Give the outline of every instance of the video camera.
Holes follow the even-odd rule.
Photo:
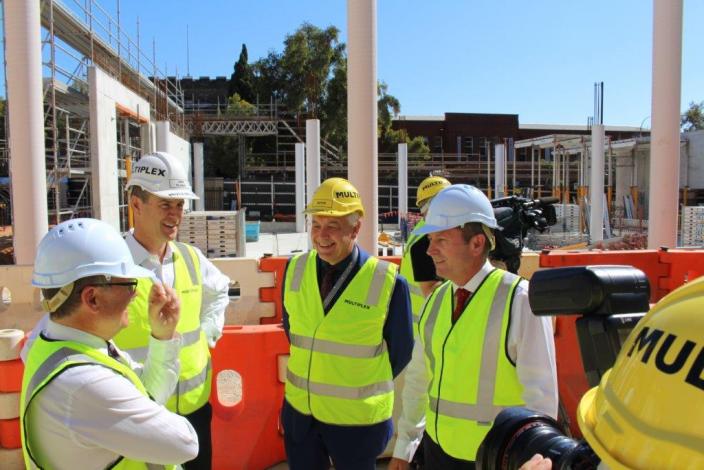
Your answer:
[[[516,274],[520,266],[520,258],[528,230],[533,229],[542,232],[557,222],[554,204],[560,201],[556,197],[548,197],[537,199],[532,199],[516,196],[510,196],[494,199],[490,201],[494,210],[494,214],[500,229],[495,231],[496,247],[490,254],[490,259],[504,262],[508,271]]]
[[[630,332],[649,309],[650,286],[646,275],[641,271],[630,266],[584,266],[552,269],[534,272],[529,285],[529,301],[534,314],[538,316],[559,315],[581,315],[576,321],[576,325],[583,365],[590,386],[596,386],[605,372],[612,367],[621,348]],[[552,459],[554,469],[595,469],[600,460],[585,441],[576,440],[566,436],[558,423],[550,417],[524,408],[508,408],[497,416],[492,427],[479,448],[476,459],[477,469],[517,469],[537,453]]]

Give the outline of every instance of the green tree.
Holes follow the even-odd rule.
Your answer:
[[[234,71],[230,78],[229,89],[229,95],[231,96],[237,94],[243,99],[251,103],[255,101],[256,98],[253,85],[254,79],[252,68],[248,62],[248,54],[246,44],[242,44],[242,46],[238,61],[234,64]]]
[[[344,55],[344,45],[338,41],[339,31],[336,27],[330,26],[323,30],[309,23],[305,23],[293,34],[287,36],[284,42],[285,48],[280,62],[285,80],[286,93],[284,99],[289,111],[307,112],[309,116],[318,117],[320,112],[319,108],[324,101],[328,83],[337,64]]]
[[[347,59],[343,56],[335,66],[331,78],[327,84],[325,98],[320,108],[321,130],[321,136],[333,145],[339,148],[345,148],[347,141]]]
[[[256,107],[249,102],[241,98],[239,94],[235,92],[228,100],[227,113],[232,115],[245,116],[252,115],[256,114]]]
[[[701,103],[690,102],[689,108],[681,115],[681,129],[685,132],[699,130],[704,130],[704,101],[700,102]]]
[[[281,63],[282,55],[274,51],[270,51],[267,56],[258,60],[253,64],[254,86],[254,91],[259,98],[260,102],[267,101],[271,98],[278,103],[284,102],[286,81]]]
[[[409,154],[429,155],[430,150],[422,136],[410,138],[405,129],[396,130],[392,128],[392,124],[393,118],[398,117],[401,110],[400,102],[395,96],[388,94],[388,86],[384,81],[378,83],[378,127],[379,149],[381,153],[392,153],[397,151],[397,147],[399,143],[407,143]]]

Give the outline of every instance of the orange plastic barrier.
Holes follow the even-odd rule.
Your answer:
[[[589,388],[585,373],[584,373],[575,324],[576,317],[556,317],[555,334],[556,360],[558,379],[558,386],[560,401],[567,414],[569,428],[574,436],[581,437],[576,417],[576,410],[581,398]]]
[[[21,358],[9,361],[0,361],[0,393],[19,392],[21,391],[22,378],[24,367]]]
[[[669,292],[660,288],[661,279],[669,276],[669,266],[662,264],[660,260],[660,251],[656,250],[605,251],[601,250],[568,252],[556,250],[557,251],[544,251],[540,257],[540,268],[594,265],[630,265],[643,271],[649,278],[651,289],[650,301],[654,303]]]
[[[16,449],[21,448],[20,423],[19,417],[14,419],[0,420],[0,447],[7,449]]]
[[[249,325],[245,326],[226,326],[223,335],[212,354],[213,378],[213,390],[210,401],[213,407],[212,433],[213,455],[213,468],[217,470],[226,469],[240,469],[255,470],[268,468],[286,459],[279,420],[285,385],[280,379],[279,369],[281,360],[289,353],[289,344],[281,325]],[[218,374],[234,371],[241,377],[241,393],[239,401],[229,406],[218,399]]]
[[[669,276],[660,279],[660,288],[668,293],[687,282],[704,275],[704,250],[659,250],[660,263],[668,265],[669,269]]]
[[[289,258],[287,257],[268,257],[266,258],[261,258],[259,264],[259,270],[266,272],[274,272],[275,280],[275,287],[260,288],[259,297],[261,302],[275,302],[275,317],[264,317],[260,319],[260,324],[277,324],[282,322],[282,290],[286,264]]]

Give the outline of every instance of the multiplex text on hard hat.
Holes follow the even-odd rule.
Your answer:
[[[359,192],[350,182],[342,178],[329,178],[322,183],[315,192],[312,199],[305,209],[305,213],[309,214],[333,217],[340,217],[354,213],[359,213],[362,217],[364,214],[364,210]]]
[[[192,191],[186,172],[180,162],[170,154],[163,152],[156,152],[144,156],[133,165],[131,177],[127,184],[128,189],[134,186],[139,186],[146,191],[164,199],[200,199]]]

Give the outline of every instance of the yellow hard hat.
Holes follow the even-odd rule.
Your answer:
[[[451,184],[446,178],[439,176],[431,176],[424,179],[417,188],[416,203],[417,207],[421,207],[425,204],[440,191]]]
[[[312,199],[305,209],[305,213],[333,217],[341,217],[356,212],[363,216],[364,210],[359,192],[350,182],[342,178],[329,178],[322,182],[315,192]]]
[[[600,384],[586,393],[580,402],[577,415],[580,428],[591,447],[610,469],[655,469],[704,468],[704,350],[704,276],[676,290],[658,302],[629,335],[613,367],[602,379]]]

